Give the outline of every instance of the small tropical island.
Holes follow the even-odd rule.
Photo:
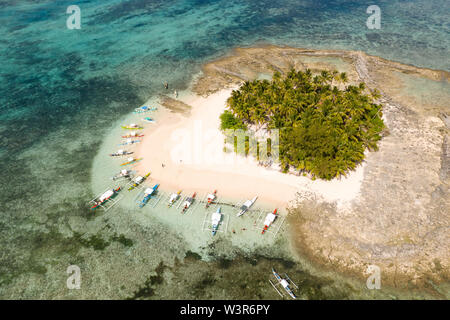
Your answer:
[[[304,175],[310,174],[312,179],[319,178],[328,180],[345,175],[364,160],[364,150],[377,150],[377,143],[381,138],[381,133],[385,126],[382,119],[382,105],[375,102],[380,96],[378,90],[368,90],[363,82],[358,85],[346,85],[348,81],[346,72],[322,70],[316,75],[309,69],[302,71],[292,69],[283,78],[279,72],[275,72],[271,81],[266,79],[247,81],[238,89],[233,91],[227,102],[228,109],[220,117],[222,130],[255,128],[267,130],[279,129],[280,138],[279,145],[279,160],[283,172],[294,170]]]

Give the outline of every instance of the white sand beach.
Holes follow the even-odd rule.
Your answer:
[[[136,151],[136,156],[145,158],[137,165],[136,169],[143,174],[151,170],[151,179],[156,183],[160,183],[162,189],[174,191],[182,190],[184,194],[198,192],[203,194],[217,189],[219,196],[231,199],[251,198],[257,194],[259,200],[279,208],[287,207],[290,201],[294,200],[297,192],[306,192],[328,201],[336,201],[340,205],[352,200],[358,195],[363,175],[362,165],[345,179],[335,179],[331,181],[311,180],[310,178],[288,174],[258,166],[254,159],[240,157],[223,151],[224,136],[219,129],[220,123],[219,116],[226,107],[226,101],[232,91],[228,89],[210,95],[206,98],[195,95],[190,95],[183,98],[183,102],[193,107],[190,114],[173,113],[168,110],[162,110],[158,118],[158,123],[147,126],[144,132],[145,136],[142,142]]]

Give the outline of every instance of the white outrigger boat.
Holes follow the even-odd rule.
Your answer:
[[[251,200],[249,200],[245,201],[243,205],[241,206],[240,211],[237,215],[237,217],[241,216],[242,215],[249,210],[249,209],[254,203],[257,200],[258,196],[256,196]]]
[[[131,185],[128,189],[130,191],[142,184],[149,176],[152,173],[150,172],[143,176],[138,176],[136,177]]]
[[[212,224],[212,235],[214,236],[216,233],[219,227],[220,223],[222,219],[221,207],[219,207],[216,212],[213,213],[211,218]]]
[[[191,206],[194,201],[196,196],[196,192],[194,192],[194,193],[191,197],[187,197],[183,203],[183,206],[182,213],[186,213],[184,212]]]
[[[112,177],[112,180],[115,180],[123,178],[131,178],[131,175],[132,171],[125,169],[124,169],[119,172],[119,173]]]
[[[176,193],[172,193],[169,199],[168,203],[168,207],[171,207],[179,198],[181,194],[181,190],[180,190]]]
[[[131,152],[124,150],[120,149],[115,153],[110,154],[110,156],[114,157],[123,156],[130,155],[134,153],[132,152]]]
[[[299,288],[298,287],[289,277],[285,272],[285,277],[284,279],[276,272],[274,268],[272,268],[272,272],[274,276],[277,281],[277,283],[273,283],[269,278],[269,281],[278,294],[283,297],[283,294],[277,289],[276,285],[281,285],[283,288],[289,295],[292,299],[296,299],[296,297],[291,287],[291,283],[297,290]]]
[[[208,208],[213,202],[216,198],[217,190],[214,190],[214,192],[207,195],[207,202],[205,208]]]
[[[264,234],[271,225],[274,222],[278,215],[277,214],[277,209],[276,209],[271,213],[267,214],[267,215],[264,221],[264,227],[261,233],[262,234]]]

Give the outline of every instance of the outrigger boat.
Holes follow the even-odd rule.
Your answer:
[[[240,211],[237,215],[237,217],[241,216],[242,215],[249,210],[249,209],[254,203],[257,199],[259,197],[255,196],[252,200],[249,200],[245,201],[243,205],[241,206]]]
[[[106,202],[111,199],[114,198],[121,189],[121,187],[119,187],[115,189],[110,189],[105,192],[97,198],[98,199],[93,200],[94,205],[90,208],[93,210],[96,209],[100,206],[101,206]]]
[[[274,288],[278,293],[281,296],[283,296],[281,292],[277,289],[276,285],[281,285],[291,298],[296,299],[296,297],[291,288],[291,284],[296,288],[298,289],[297,285],[291,280],[287,274],[285,274],[286,279],[284,279],[276,272],[274,268],[272,268],[272,272],[278,283],[274,284],[270,279],[269,281]]]
[[[143,137],[144,135],[134,131],[126,135],[123,135],[122,138],[134,138]]]
[[[115,157],[120,156],[124,156],[133,154],[133,152],[131,152],[124,150],[121,149],[119,150],[115,153],[110,154],[110,156]]]
[[[159,186],[159,184],[154,184],[156,185],[152,188],[149,188],[145,189],[144,193],[144,197],[139,205],[140,208],[144,207],[151,198],[154,193],[155,193]]]
[[[211,194],[208,194],[207,197],[207,202],[205,208],[208,208],[213,202],[216,198],[217,190],[213,190],[215,191]]]
[[[185,199],[184,204],[183,202],[183,206],[182,213],[184,213],[192,204],[193,203],[196,196],[196,192],[194,192],[192,196]]]
[[[154,111],[158,109],[155,107],[141,106],[143,107],[136,108],[133,113],[145,113],[150,111]]]
[[[221,207],[219,207],[215,213],[213,213],[211,218],[212,224],[212,235],[214,236],[216,233],[220,224],[222,218]]]
[[[139,176],[135,178],[133,184],[127,189],[130,191],[137,187],[141,184],[148,178],[151,173],[151,171],[144,176]]]
[[[136,159],[132,157],[131,157],[127,159],[127,162],[121,164],[120,166],[123,166],[136,163],[137,162],[142,160],[144,158],[140,158]]]
[[[126,140],[127,141],[123,143],[118,145],[119,146],[130,145],[134,144],[139,143],[142,141],[140,140],[133,140],[130,138]]]
[[[122,178],[130,178],[131,172],[130,170],[124,169],[120,171],[121,172],[112,177],[113,180],[116,180]]]
[[[169,199],[168,203],[168,207],[170,207],[177,201],[180,196],[181,192],[181,190],[176,193],[172,193]]]
[[[155,123],[156,121],[153,119],[149,117],[145,117],[144,119],[143,117],[143,120],[151,123]]]
[[[264,227],[261,233],[262,234],[264,234],[271,225],[274,222],[278,215],[277,214],[277,209],[276,209],[272,212],[274,213],[269,213],[266,217],[264,221]]]
[[[131,124],[127,126],[121,126],[121,128],[126,129],[132,130],[143,129],[143,127],[137,126],[139,125],[132,123],[134,124]]]

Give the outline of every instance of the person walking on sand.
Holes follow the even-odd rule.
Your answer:
[[[178,98],[178,94],[177,90],[174,90],[175,99],[176,98]]]
[[[168,90],[169,86],[167,81],[165,81],[164,84],[165,89]]]

